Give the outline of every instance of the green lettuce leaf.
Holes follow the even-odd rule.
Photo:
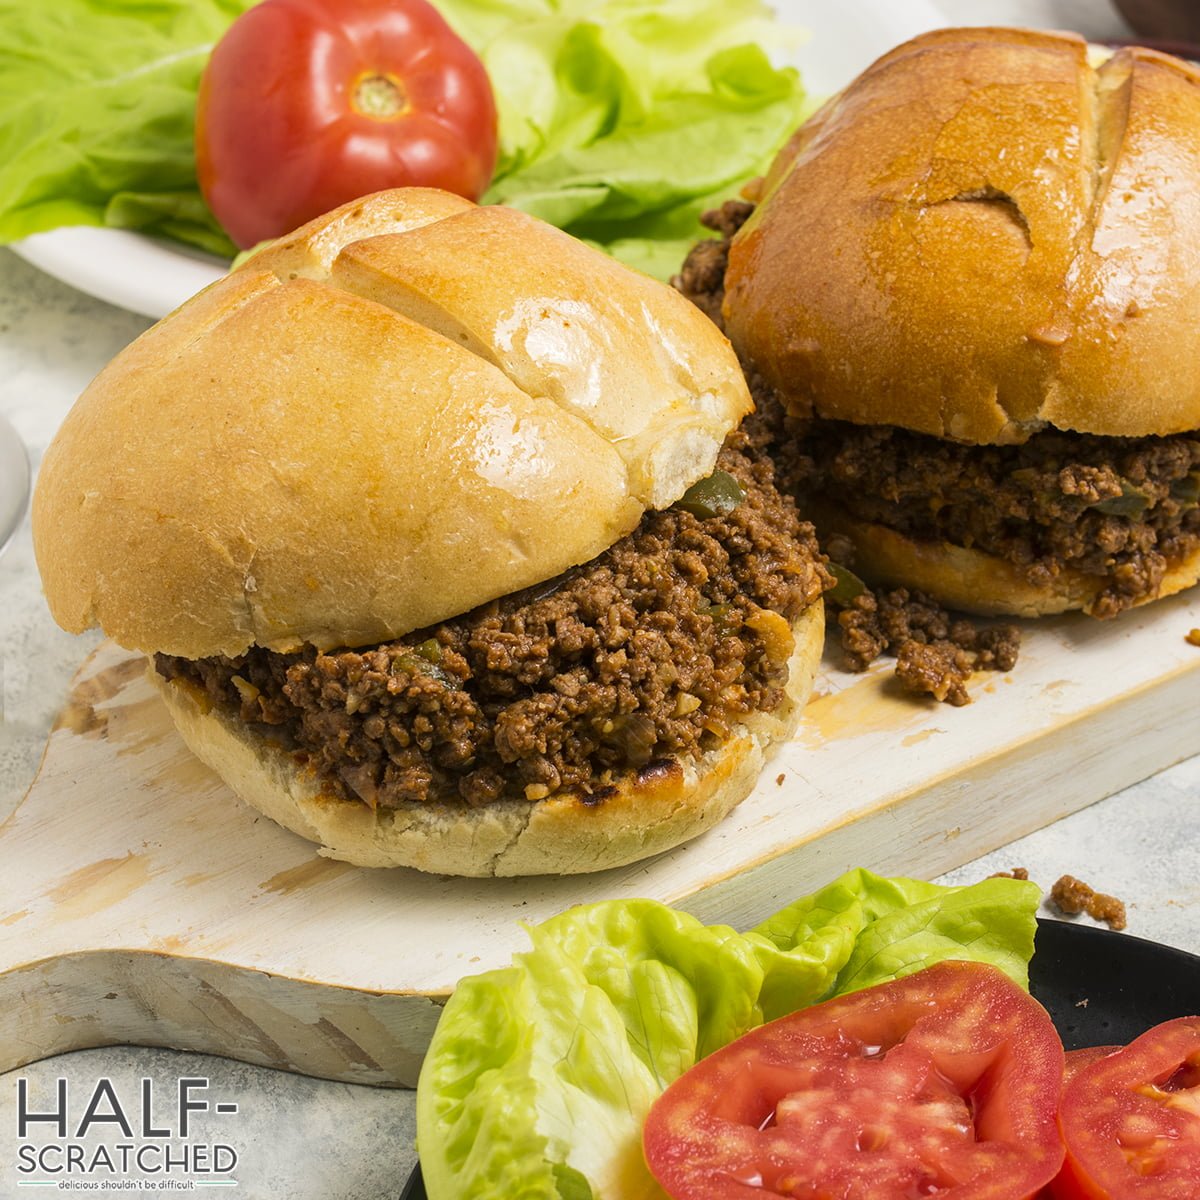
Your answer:
[[[805,99],[794,71],[774,69],[757,41],[786,45],[789,36],[766,20],[767,9],[757,0],[609,0],[601,4],[577,0],[544,17],[515,22],[486,45],[482,55],[496,89],[501,116],[501,157],[496,178],[484,199],[517,207],[609,250],[624,261],[663,279],[677,270],[696,235],[699,213],[732,195],[749,178],[765,171],[775,152],[802,119]],[[443,7],[452,23],[459,9],[477,10],[476,0],[447,0]]]
[[[0,0],[0,241],[6,242],[65,224],[117,225],[171,237],[223,255],[234,249],[202,201],[196,185],[193,142],[194,107],[199,78],[213,46],[234,18],[249,4],[244,0],[58,0],[43,4],[20,0]]]
[[[541,1200],[660,1200],[663,1194],[644,1167],[640,1143],[643,1119],[657,1096],[696,1061],[761,1023],[821,1000],[893,979],[947,958],[965,958],[994,964],[1026,987],[1040,890],[1030,882],[998,879],[956,889],[856,870],[786,908],[748,934],[713,925],[649,900],[609,901],[576,908],[529,930],[533,949],[514,958],[514,966],[463,980],[447,1004],[424,1062],[417,1097],[418,1145],[430,1200],[466,1200],[501,1195]]]
[[[1026,989],[1036,927],[1033,916],[1041,895],[1036,883],[990,878],[968,888],[955,889],[905,878],[887,879],[860,869],[851,871],[813,895],[795,902],[745,936],[757,944],[765,978],[760,996],[765,1021],[771,1020],[809,1004],[893,980],[951,957],[996,965]]]
[[[794,39],[774,23],[760,0],[437,0],[445,17],[481,55],[491,76],[500,115],[500,160],[486,201],[510,204],[546,219],[663,279],[676,270],[696,234],[698,214],[760,172],[800,119],[805,102],[795,71],[773,68],[756,42],[780,46]],[[0,243],[71,223],[138,229],[230,257],[234,248],[204,204],[196,184],[193,154],[194,107],[199,78],[213,44],[251,0],[61,0],[46,4],[0,0]]]

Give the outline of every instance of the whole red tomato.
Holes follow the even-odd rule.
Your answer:
[[[197,114],[196,148],[199,185],[209,205],[234,242],[243,248],[282,234],[346,201],[392,186],[436,186],[476,200],[490,181],[497,154],[497,114],[489,80],[480,60],[426,0],[264,0],[237,19],[214,50],[200,83]]]

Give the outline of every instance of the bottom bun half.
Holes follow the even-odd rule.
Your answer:
[[[1020,568],[996,556],[949,543],[913,539],[884,525],[861,521],[819,505],[810,505],[806,511],[823,535],[840,534],[852,540],[856,552],[854,570],[871,584],[925,591],[947,608],[987,616],[1035,617],[1078,610],[1090,613],[1108,580],[1065,567],[1049,584],[1035,585],[1028,580]],[[1200,550],[1170,567],[1156,592],[1136,602],[1143,604],[1175,594],[1200,582]]]
[[[601,799],[586,803],[573,793],[538,801],[504,800],[474,809],[457,802],[412,803],[393,809],[374,809],[339,795],[283,745],[237,719],[237,714],[212,706],[200,688],[185,680],[168,681],[150,671],[187,746],[246,802],[286,828],[320,845],[322,854],[358,865],[374,867],[406,866],[430,873],[476,877],[585,873],[627,864],[675,847],[717,824],[751,791],[774,746],[790,737],[810,694],[824,641],[824,608],[819,600],[792,622],[795,641],[784,699],[773,712],[749,714],[725,743],[699,757],[664,759],[619,778]]]

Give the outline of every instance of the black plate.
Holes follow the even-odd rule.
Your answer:
[[[1067,1050],[1090,1046],[1127,1043],[1151,1027],[1171,1018],[1200,1014],[1200,956],[1138,938],[1088,926],[1053,920],[1039,920],[1037,951],[1031,964],[1031,991],[1051,1015]],[[418,1163],[399,1200],[427,1200]]]
[[[1068,1050],[1088,1046],[1126,1043],[1163,1021],[1200,1013],[1200,957],[1153,942],[1093,927],[1040,919],[1036,953],[1031,964],[1031,991],[1049,1012]]]

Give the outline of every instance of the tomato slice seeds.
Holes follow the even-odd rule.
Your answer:
[[[914,1200],[934,1195],[949,1200],[1026,1200],[1056,1175],[1063,1154],[1055,1120],[1064,1063],[1062,1046],[1048,1016],[1038,1003],[995,968],[973,963],[947,962],[896,981],[826,1002],[760,1027],[698,1064],[668,1088],[651,1110],[643,1133],[647,1165],[673,1200],[725,1200],[776,1195],[801,1200]]]
[[[1067,1084],[1060,1108],[1059,1122],[1067,1151],[1062,1173],[1052,1186],[1051,1194],[1059,1200],[1196,1200],[1200,1195],[1200,1016],[1161,1023],[1128,1045],[1081,1069]]]

